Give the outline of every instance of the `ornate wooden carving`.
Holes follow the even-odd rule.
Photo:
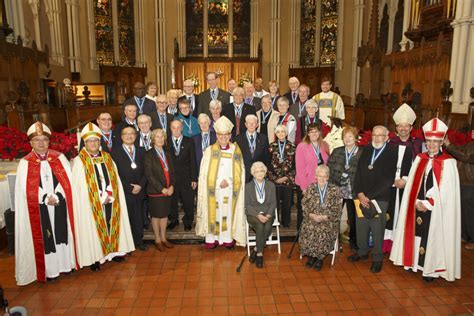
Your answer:
[[[115,85],[115,91],[118,93],[115,95],[115,99],[118,104],[122,104],[124,100],[133,95],[133,86],[136,82],[140,82],[145,83],[145,79],[147,75],[147,67],[125,67],[117,66],[99,65],[100,75],[100,82],[106,84],[111,84]]]
[[[303,68],[289,68],[289,75],[290,77],[294,76],[298,78],[302,84],[303,82],[310,87],[310,97],[315,94],[321,92],[321,80],[324,76],[332,79],[332,82],[334,79],[335,70],[334,67],[305,67]],[[280,93],[285,94],[287,86],[283,88],[281,84]],[[334,82],[333,83],[333,90],[337,90],[336,89]]]

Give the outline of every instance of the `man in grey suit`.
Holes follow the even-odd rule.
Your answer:
[[[210,117],[209,104],[211,100],[219,100],[223,104],[230,104],[230,94],[224,90],[218,88],[218,84],[219,80],[215,72],[210,72],[206,74],[206,79],[209,89],[205,90],[200,94],[198,99],[199,113],[204,113],[209,115]]]

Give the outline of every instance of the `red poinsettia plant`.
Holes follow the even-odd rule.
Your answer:
[[[6,126],[0,126],[0,159],[5,160],[11,160],[20,158],[26,155],[31,151],[31,147],[27,135],[14,128],[4,127]]]
[[[26,134],[16,129],[3,126],[0,126],[0,160],[7,160],[20,159],[29,153],[31,149],[30,141]],[[68,134],[52,132],[49,149],[55,150],[64,154],[69,160],[77,155],[77,151],[75,147],[77,146],[77,139],[76,134],[66,133]]]

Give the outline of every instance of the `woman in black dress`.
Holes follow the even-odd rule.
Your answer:
[[[154,129],[151,136],[153,144],[153,148],[146,153],[145,158],[145,174],[148,182],[147,186],[148,206],[155,238],[155,246],[159,251],[163,251],[167,248],[173,248],[173,244],[167,241],[166,236],[167,220],[170,208],[171,196],[174,192],[175,176],[174,169],[170,155],[166,150],[166,132],[162,129]]]

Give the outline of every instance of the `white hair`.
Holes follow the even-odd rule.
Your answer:
[[[198,122],[201,122],[202,120],[206,120],[206,121],[210,126],[211,122],[211,121],[208,115],[204,113],[200,113],[202,114],[199,114],[198,119],[197,118]]]
[[[281,131],[284,131],[286,135],[288,134],[287,127],[285,125],[279,124],[281,125],[277,125],[275,129],[275,133],[277,133]]]
[[[250,119],[254,119],[256,123],[257,121],[258,123],[258,118],[257,116],[253,114],[250,114],[246,116],[245,121],[246,122],[250,121],[248,120]]]
[[[252,176],[255,176],[255,173],[260,170],[263,169],[266,175],[267,171],[267,167],[266,166],[263,162],[259,161],[257,161],[252,164],[250,172]]]

